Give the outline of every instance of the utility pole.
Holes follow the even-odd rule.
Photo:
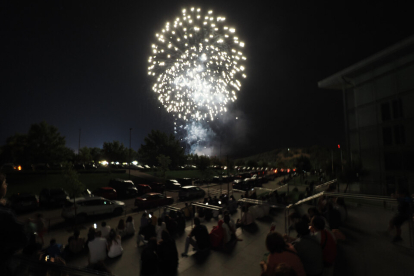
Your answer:
[[[129,163],[128,161],[129,167],[128,165],[129,169],[129,181],[131,178],[130,174],[131,166],[131,142],[132,132],[132,128],[130,128],[130,140],[129,151],[129,155],[128,159]]]
[[[78,157],[80,154],[80,148],[81,134],[81,128],[79,128],[79,135],[78,150]]]
[[[229,189],[229,181],[230,183],[229,178],[229,171],[230,169],[229,164],[228,155],[226,155],[227,163],[227,185],[228,191],[227,195],[228,197],[230,196]]]

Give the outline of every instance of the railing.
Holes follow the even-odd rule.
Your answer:
[[[293,204],[286,206],[285,215],[285,231],[289,236],[288,218],[289,214],[289,210],[293,207],[323,196],[332,197],[339,197],[358,200],[359,201],[364,201],[362,200],[381,202],[385,205],[391,203],[395,205],[397,202],[397,200],[392,198],[380,196],[367,195],[361,194],[350,194],[344,193],[326,192],[324,191],[299,201]],[[414,217],[409,219],[409,223],[410,247],[411,250],[414,251]],[[321,184],[326,185],[327,183]]]
[[[320,189],[330,185],[331,184],[335,183],[336,181],[337,183],[337,179],[333,179],[333,180],[327,182],[316,186],[314,187],[315,191],[316,189]]]

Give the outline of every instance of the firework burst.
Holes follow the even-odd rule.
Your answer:
[[[161,32],[156,34],[157,43],[152,45],[152,53],[149,57],[148,75],[154,77],[153,91],[158,94],[158,99],[168,112],[173,113],[176,118],[186,121],[191,120],[213,120],[227,111],[227,105],[237,99],[237,94],[241,87],[240,79],[245,77],[245,65],[246,58],[242,52],[244,44],[236,35],[236,29],[225,24],[225,18],[221,16],[214,16],[211,10],[203,14],[200,8],[182,9],[182,15],[176,18],[172,23],[167,22]]]

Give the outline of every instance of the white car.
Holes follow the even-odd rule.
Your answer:
[[[121,201],[108,200],[102,197],[80,197],[82,198],[71,199],[66,201],[62,210],[62,217],[65,219],[75,219],[75,208],[76,212],[77,219],[82,220],[86,219],[87,216],[109,214],[120,215],[124,212],[125,208],[125,203]]]

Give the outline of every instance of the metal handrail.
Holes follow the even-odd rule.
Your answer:
[[[326,186],[330,186],[329,185],[334,183],[337,182],[337,179],[332,179],[334,180],[331,180],[327,182],[314,187],[315,190],[318,189],[322,188]]]

